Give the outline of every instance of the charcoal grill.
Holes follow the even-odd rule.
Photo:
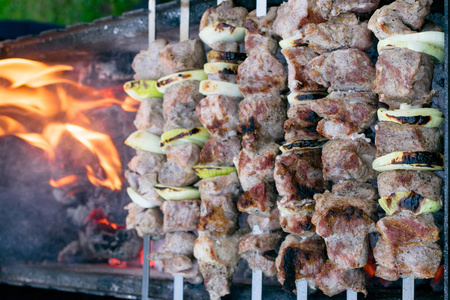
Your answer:
[[[60,30],[53,30],[44,32],[38,36],[26,36],[13,41],[5,41],[0,44],[0,58],[25,58],[43,62],[73,65],[76,73],[83,74],[83,83],[99,88],[117,86],[132,78],[133,72],[130,66],[134,55],[148,46],[148,10],[140,10],[127,13],[119,17],[102,18],[89,24],[79,24]],[[10,256],[12,252],[0,253],[0,283],[76,292],[132,299],[140,298],[142,269],[139,265],[123,268],[114,267],[104,263],[56,263],[46,251],[54,251],[52,246],[42,247],[46,252],[29,259],[17,260]],[[427,283],[416,285],[415,299],[448,299],[448,197],[449,188],[446,180],[444,195],[444,207],[440,217],[444,250],[444,276],[441,291],[433,292]],[[157,5],[156,12],[157,37],[162,37],[173,42],[178,41],[179,11],[180,1]],[[14,209],[22,209],[20,203],[31,195],[9,190],[0,184],[0,196],[2,203],[0,210],[0,218],[14,223],[3,222],[0,234],[4,241],[4,235],[14,231],[5,228],[17,226],[10,217]],[[439,89],[441,102],[436,105],[445,113],[445,158],[449,162],[448,85],[448,55],[440,73],[434,80],[433,87]],[[171,275],[155,272],[152,268],[149,285],[149,294],[152,299],[171,299],[174,287]],[[251,281],[250,274],[243,265],[233,284],[231,293],[226,299],[251,299]],[[387,288],[374,281],[368,287],[369,294],[368,299],[400,299],[402,294],[401,282]],[[216,0],[194,1],[190,2],[190,37],[198,37],[198,26],[201,16],[206,9],[216,4]],[[443,25],[446,35],[445,49],[448,54],[448,0],[434,2],[432,8],[433,18]],[[264,279],[263,299],[295,299],[295,296],[282,291],[276,281]],[[184,283],[184,299],[210,299],[203,285],[193,285]],[[234,2],[251,10],[255,8],[255,1],[240,0]],[[124,163],[132,157],[132,151],[125,148],[121,150]],[[122,120],[121,124],[131,133],[132,115],[129,120]],[[309,299],[329,299],[319,292],[309,296]],[[441,175],[446,179],[450,176],[447,164]],[[280,0],[269,0],[268,6],[280,4]],[[340,294],[332,299],[346,299],[345,294]],[[111,197],[126,198],[122,192]],[[49,201],[38,197],[32,201]],[[98,72],[103,72],[100,82]],[[52,230],[46,234],[52,235],[56,233]]]

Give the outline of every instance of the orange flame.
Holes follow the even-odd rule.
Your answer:
[[[62,65],[50,66],[40,62],[22,59],[6,59],[0,61],[0,79],[4,82],[9,82],[7,86],[0,84],[0,136],[13,135],[44,151],[50,160],[55,161],[55,151],[63,134],[70,134],[96,156],[102,169],[100,178],[95,173],[92,166],[85,166],[87,179],[94,185],[105,187],[114,190],[120,190],[122,186],[122,171],[120,157],[110,137],[103,133],[87,129],[90,122],[88,117],[83,113],[96,108],[119,105],[126,111],[136,111],[136,101],[128,97],[123,100],[116,100],[114,90],[104,91],[98,91],[92,88],[80,85],[73,81],[64,77],[65,73],[73,70],[72,66]],[[55,180],[50,180],[50,186],[59,187],[73,183],[79,179],[74,175]],[[34,124],[41,124],[29,129],[23,119],[32,119]],[[20,118],[12,118],[16,115]]]

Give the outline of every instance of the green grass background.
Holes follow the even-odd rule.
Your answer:
[[[84,22],[90,22],[98,18],[114,15],[120,15],[124,12],[131,10],[139,3],[144,2],[141,0],[0,0],[0,20],[29,20],[48,23],[52,23],[62,25],[69,25]]]

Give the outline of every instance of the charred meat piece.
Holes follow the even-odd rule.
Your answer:
[[[332,193],[341,196],[362,199],[373,200],[377,200],[378,198],[377,190],[369,183],[359,182],[355,180],[346,180],[344,181],[333,185],[332,189]]]
[[[191,168],[199,163],[200,148],[196,145],[189,142],[188,144],[176,146],[167,146],[167,162],[164,163],[159,171],[158,179],[160,183],[170,186],[186,186],[196,182],[198,178]]]
[[[369,20],[368,27],[375,35],[380,40],[396,34],[404,34],[415,33],[412,29],[417,30],[421,28],[424,23],[426,17],[430,12],[430,7],[433,1],[431,0],[420,0],[414,1],[398,0],[382,7],[376,11]]]
[[[365,287],[365,278],[364,273],[362,269],[353,269],[343,268],[336,264],[328,260],[320,272],[315,277],[317,285],[322,292],[327,296],[331,297],[340,293],[346,290],[352,290],[357,292],[364,293],[367,297],[367,291]]]
[[[202,180],[198,182],[199,190],[202,196],[206,197],[210,197],[212,198],[216,196],[220,196],[228,194],[231,194],[236,197],[240,194],[239,186],[240,188],[239,180],[235,171],[232,174],[207,178]]]
[[[248,232],[244,230],[239,230],[231,236],[214,239],[206,234],[201,234],[194,243],[194,255],[197,259],[199,263],[201,272],[204,278],[205,286],[212,300],[217,300],[221,297],[230,293],[230,288],[231,282],[238,265],[241,256],[238,254],[240,237]]]
[[[250,12],[243,26],[246,28],[245,42],[246,52],[250,54],[255,51],[267,51],[274,55],[276,54],[278,47],[278,42],[273,38],[274,34],[272,26],[276,16],[278,8],[276,7],[270,7],[266,15],[261,17],[256,17],[256,10]]]
[[[164,73],[159,61],[159,56],[162,49],[166,46],[168,42],[163,39],[158,39],[151,43],[150,44],[148,50],[143,50],[137,55],[135,57],[132,64],[132,67],[135,72],[134,79],[137,80],[156,80],[170,73]]]
[[[288,198],[284,198],[278,202],[278,208],[280,212],[280,224],[284,232],[306,236],[315,234],[315,227],[311,220],[315,211],[315,201],[310,199],[298,200],[293,200]]]
[[[396,48],[382,51],[379,56],[376,65],[376,77],[373,86],[373,92],[379,94],[379,101],[388,104],[390,109],[399,108],[400,104],[405,103],[413,105],[429,104],[435,92],[431,90],[434,67],[433,57],[423,53],[401,48]]]
[[[173,119],[191,119],[191,123],[201,125],[197,118],[196,111],[196,106],[204,97],[199,91],[199,81],[193,80],[187,80],[169,87],[164,95],[163,110],[164,119],[166,120],[165,131],[175,128],[168,128],[173,126],[168,126],[168,124],[174,124]],[[184,128],[192,128],[196,125],[188,127],[181,127]]]
[[[334,182],[338,182],[342,180],[353,179],[364,182],[376,178],[377,172],[372,169],[372,163],[375,158],[376,148],[372,145],[363,139],[349,140],[332,140],[328,142],[323,146],[322,151],[323,175],[325,180],[330,180]]]
[[[226,137],[232,135],[236,135],[237,131],[237,126],[239,123],[238,107],[241,99],[222,95],[210,95],[203,99],[197,104],[196,109],[197,115],[203,126],[207,129],[209,133],[218,137]]]
[[[177,43],[172,43],[168,44],[160,51],[159,56],[159,62],[163,74],[169,74],[196,69],[203,69],[203,66],[206,62],[206,58],[203,44],[200,40],[192,39]]]
[[[239,214],[237,210],[235,200],[232,194],[225,194],[225,195],[210,197],[206,197],[202,195],[202,199],[200,212],[201,214],[200,221],[196,229],[200,232],[207,232],[211,237],[216,237],[230,236],[239,228],[238,223],[238,216]]]
[[[241,237],[239,245],[239,254],[248,262],[249,266],[252,270],[262,270],[265,276],[270,277],[276,275],[275,256],[272,254],[275,254],[274,250],[278,245],[283,235],[280,231],[273,233],[266,233],[255,235],[251,233],[245,235]]]
[[[380,0],[318,0],[317,3],[322,14],[329,16],[337,16],[342,13],[349,12],[362,13],[366,12],[370,12],[374,10],[378,7]]]
[[[209,8],[203,15],[200,22],[200,31],[205,27],[211,24],[218,23],[218,22],[223,23],[237,27],[242,27],[245,20],[247,16],[248,12],[244,7],[234,7],[234,4],[232,0],[226,0],[228,1],[223,1],[220,5]]]
[[[325,262],[325,245],[320,237],[316,235],[309,237],[299,237],[301,236],[291,234],[287,236],[281,245],[278,255],[276,259],[277,275],[278,280],[282,285],[284,290],[290,291],[296,293],[296,282],[299,280],[307,280],[310,287],[315,288],[316,285],[314,277],[320,272]]]
[[[159,206],[163,204],[164,200],[164,199],[159,196],[154,187],[154,185],[158,183],[157,177],[159,173],[153,172],[152,173],[148,173],[139,177],[138,180],[138,187],[137,192],[154,205]]]
[[[321,155],[320,150],[306,150],[302,151],[294,151],[285,153],[276,157],[274,172],[274,178],[278,193],[282,196],[287,196],[299,200],[308,198],[311,199],[314,194],[323,192],[327,187],[327,183],[324,181],[322,171]]]
[[[375,142],[377,149],[377,156],[382,156],[389,153],[399,151],[416,151],[441,152],[441,131],[437,128],[430,128],[422,126],[415,126],[399,124],[392,122],[380,122],[375,126],[376,134]]]
[[[200,152],[200,164],[203,165],[226,166],[233,166],[233,161],[238,155],[241,148],[241,142],[238,136],[233,136],[221,139],[212,134]]]
[[[284,66],[268,51],[259,51],[251,54],[247,58],[239,67],[238,70],[237,83],[244,98],[263,94],[267,96],[272,95],[279,95],[281,91],[285,89],[287,76]]]
[[[161,154],[154,153],[146,151],[141,151],[137,150],[137,155],[132,158],[128,164],[128,169],[131,171],[140,175],[143,175],[148,173],[157,172],[165,161],[165,156]]]
[[[228,74],[221,72],[223,73],[211,73],[207,74],[209,80],[222,81],[231,83],[236,84],[237,82],[237,74]]]
[[[248,216],[247,221],[250,227],[253,228],[254,226],[258,226],[263,232],[273,231],[281,229],[279,219],[279,211],[277,207],[276,207],[271,210],[270,214],[252,214]]]
[[[377,118],[377,106],[362,101],[358,101],[358,97],[352,97],[350,93],[348,98],[338,97],[334,93],[324,98],[308,102],[309,108],[324,119],[320,121],[317,127],[317,131],[322,135],[330,139],[340,139],[349,138],[355,134],[362,132],[375,122]],[[329,124],[336,124],[333,126]]]
[[[411,276],[418,279],[421,278],[434,278],[439,267],[442,256],[442,252],[439,246],[435,242],[409,246],[390,247],[381,237],[374,248],[374,256],[378,265],[376,271],[375,276],[391,281],[395,281],[402,277]]]
[[[169,200],[165,201],[161,208],[164,214],[164,232],[187,231],[191,231],[195,230],[199,222],[200,214],[200,208],[201,200],[185,200],[181,201],[177,200],[175,201]]]
[[[321,118],[313,111],[311,109],[309,105],[295,104],[296,105],[291,105],[287,113],[289,118],[284,122],[285,139],[286,141],[301,140],[315,140],[324,138],[316,131],[317,125]]]
[[[318,56],[314,51],[307,47],[292,47],[280,50],[286,59],[288,66],[288,85],[291,92],[311,91],[315,91],[324,90],[324,88],[319,84],[311,79],[308,74],[310,73],[311,69],[310,65],[308,63],[313,59]]]
[[[316,226],[316,232],[325,239],[327,246],[327,252],[330,260],[334,263],[346,268],[361,268],[367,263],[368,255],[368,234],[375,231],[375,215],[377,207],[377,203],[372,200],[353,198],[347,196],[343,197],[327,192],[323,194],[317,194],[313,197],[316,201],[316,211],[312,219],[312,223]]]
[[[320,10],[315,0],[291,0],[282,3],[279,7],[276,18],[273,25],[273,30],[284,39],[288,38],[298,33],[303,26],[309,23],[322,23],[327,17],[327,13],[323,14]]]
[[[273,182],[273,171],[275,163],[275,159],[279,151],[277,143],[268,143],[262,146],[257,152],[250,151],[245,149],[242,149],[235,161],[235,165],[237,169],[239,177],[243,190],[246,191],[250,189],[261,181]]]
[[[273,186],[265,181],[261,181],[251,188],[242,194],[237,204],[238,211],[249,213],[247,214],[252,214],[260,212],[266,214],[270,213],[271,209],[274,205],[276,198],[276,192]]]
[[[381,197],[388,196],[394,193],[402,191],[405,192],[411,191],[424,197],[437,201],[442,202],[441,192],[443,183],[442,179],[439,176],[432,172],[421,172],[410,170],[396,170],[392,171],[388,171],[380,173],[377,180],[378,184],[379,193]]]
[[[323,54],[311,60],[309,63],[311,70],[308,77],[325,87],[329,87],[329,91],[337,90],[342,91],[371,91],[373,82],[375,78],[375,69],[367,54],[360,50],[356,49],[346,49],[342,50],[338,50],[328,53]]]
[[[151,236],[152,239],[156,240],[160,239],[164,237],[163,226],[163,215],[160,209],[156,208],[144,209],[133,203],[130,203],[124,208],[129,211],[126,220],[126,228],[129,230],[134,228],[140,237],[142,237],[147,234]]]
[[[162,103],[162,98],[151,98],[153,99],[145,100],[141,101],[140,105],[135,117],[134,124],[137,129],[144,129],[154,134],[159,135],[163,134],[164,121]]]
[[[284,134],[283,129],[283,124],[286,119],[285,110],[286,112],[286,101],[277,95],[265,96],[259,96],[245,99],[239,103],[239,119],[242,123],[239,127],[243,135],[243,145],[246,143],[252,143],[256,138],[258,142],[263,143],[270,141],[278,141],[282,139]]]
[[[360,22],[355,14],[351,13],[345,13],[333,18],[326,22],[317,24],[312,23],[305,26],[303,33],[303,39],[314,52],[323,53],[327,51],[331,51],[343,48],[355,48],[364,51],[370,48],[372,44],[372,35],[370,31],[367,27],[367,22]]]

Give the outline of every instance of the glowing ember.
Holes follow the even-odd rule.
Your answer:
[[[85,165],[86,176],[93,185],[105,187],[114,190],[120,190],[122,186],[122,171],[120,157],[110,137],[106,134],[88,129],[90,121],[84,113],[95,108],[119,105],[126,111],[136,111],[137,102],[128,97],[123,100],[115,99],[116,92],[113,88],[105,89],[98,91],[90,87],[84,86],[64,77],[64,73],[72,70],[72,66],[62,65],[50,66],[40,62],[22,59],[6,59],[0,61],[0,78],[2,85],[0,85],[0,137],[10,135],[18,137],[33,146],[43,150],[51,161],[55,161],[55,152],[63,135],[69,134],[87,148],[90,152],[96,156],[102,169],[99,176],[95,171],[93,166]],[[74,183],[79,179],[74,174],[63,178],[50,180],[50,185],[57,188]],[[22,120],[33,120],[32,124]]]
[[[109,221],[103,210],[104,209],[99,208],[98,209],[94,209],[91,213],[89,217],[89,219],[94,221],[103,231],[114,233],[115,231],[124,229],[126,225],[118,225],[115,223]]]
[[[441,265],[438,270],[434,278],[432,279],[431,284],[432,289],[436,292],[438,291],[442,291],[443,289],[444,269],[444,265]]]
[[[144,264],[144,253],[142,248],[139,253],[139,258],[141,266],[142,265]],[[149,260],[149,266],[152,267],[156,264],[155,263],[153,260]],[[149,248],[152,249],[152,244],[150,242],[151,247]],[[152,250],[149,251],[152,252]]]
[[[110,258],[108,261],[108,264],[117,268],[123,268],[127,267],[127,263],[124,261],[122,261],[118,259],[114,258]]]

